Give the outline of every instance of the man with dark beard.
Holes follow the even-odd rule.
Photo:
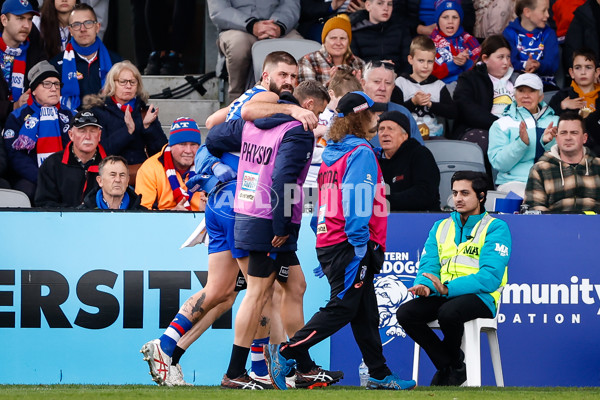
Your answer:
[[[255,101],[271,103],[277,103],[280,93],[286,91],[292,93],[298,84],[298,67],[296,59],[290,54],[284,51],[276,51],[267,55],[263,64],[263,70],[260,81],[253,87],[249,89],[228,106],[217,111],[207,118],[206,123],[206,127],[210,129],[214,126],[224,122],[241,118],[241,112],[242,106],[248,102]],[[286,112],[304,124],[305,128],[312,123],[315,127],[318,121],[313,113],[301,107],[294,105],[291,112]]]

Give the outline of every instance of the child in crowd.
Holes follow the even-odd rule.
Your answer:
[[[546,89],[556,89],[554,76],[559,66],[559,47],[556,34],[552,28],[546,23],[549,17],[549,0],[517,0],[516,9],[517,18],[508,25],[503,34],[510,44],[512,48],[511,58],[512,64],[516,71],[537,74],[543,81]]]
[[[433,70],[433,75],[447,84],[456,81],[461,73],[472,68],[480,53],[480,44],[474,37],[465,31],[461,25],[464,15],[463,9],[458,1],[454,0],[445,0],[437,3],[435,14],[437,23],[437,27],[430,36],[434,42],[437,49],[436,59]]]
[[[442,136],[444,126],[437,118],[437,116],[450,119],[454,118],[457,112],[457,108],[444,82],[431,75],[434,67],[436,52],[435,44],[431,39],[425,36],[416,36],[411,43],[407,62],[412,66],[412,74],[404,74],[397,78],[395,82],[400,91],[404,106],[412,113],[414,119],[421,128],[423,123],[427,126],[430,136]]]
[[[572,67],[568,69],[572,80],[571,86],[560,91],[553,96],[549,104],[554,110],[557,116],[568,110],[578,111],[584,118],[588,135],[587,146],[592,149],[596,156],[600,155],[600,127],[599,123],[600,117],[600,84],[596,83],[600,74],[600,68],[598,67],[597,58],[591,50],[587,49],[583,49],[573,53]]]

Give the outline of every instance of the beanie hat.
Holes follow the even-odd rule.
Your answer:
[[[194,119],[186,117],[180,117],[174,121],[171,127],[169,139],[169,145],[172,146],[176,144],[187,142],[191,142],[201,144],[201,136],[200,131]]]
[[[464,18],[464,12],[460,3],[460,1],[456,0],[441,0],[443,1],[438,0],[435,5],[435,20],[437,24],[442,13],[449,10],[454,10],[458,12],[460,18],[461,24]]]
[[[342,29],[347,33],[348,37],[348,43],[351,43],[352,37],[352,32],[351,25],[349,17],[345,14],[340,14],[332,18],[331,18],[324,24],[322,32],[322,43],[324,43],[327,35],[331,30],[336,29]]]
[[[410,136],[410,122],[406,115],[399,111],[389,111],[382,113],[379,117],[379,123],[386,121],[392,121],[396,123]]]
[[[44,60],[39,62],[32,67],[28,73],[28,78],[30,82],[30,88],[34,91],[38,85],[42,83],[42,81],[49,77],[56,77],[60,82],[61,77],[53,65],[51,65],[48,61]]]

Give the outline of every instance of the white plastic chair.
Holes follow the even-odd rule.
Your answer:
[[[29,199],[26,194],[20,191],[11,189],[0,189],[0,208],[30,208],[31,204]]]
[[[497,328],[500,305],[498,303],[498,311],[495,318],[491,319],[485,318],[481,318],[466,322],[464,325],[464,332],[461,345],[461,348],[465,354],[465,359],[467,379],[463,386],[473,386],[477,387],[481,386],[481,375],[480,334],[484,331],[487,335],[491,356],[496,384],[499,387],[504,387],[504,382],[502,370],[500,352],[497,332]],[[420,346],[415,341],[413,365],[413,374],[412,379],[418,383],[420,352]],[[429,323],[428,326],[433,329],[440,329],[437,319]]]

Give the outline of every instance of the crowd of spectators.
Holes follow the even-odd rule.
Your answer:
[[[600,0],[557,1],[541,0],[320,0],[207,1],[208,15],[218,31],[217,46],[229,75],[229,101],[233,103],[246,89],[254,86],[251,55],[252,44],[259,40],[302,37],[322,43],[321,48],[298,59],[298,82],[314,79],[328,88],[338,73],[355,78],[361,89],[376,102],[385,103],[387,112],[400,112],[407,121],[395,115],[387,121],[402,121],[407,137],[400,136],[400,146],[423,146],[423,140],[455,139],[477,143],[484,152],[487,172],[497,185],[519,182],[517,192],[523,196],[531,168],[555,145],[558,116],[569,110],[581,114],[586,129],[585,156],[594,158],[600,148],[599,102],[600,84],[598,61],[600,57]],[[108,22],[107,1],[56,0],[36,1],[5,0],[2,5],[2,38],[0,42],[0,65],[4,79],[0,79],[0,187],[23,190],[36,206],[39,167],[53,152],[72,150],[73,115],[90,109],[101,128],[98,154],[122,156],[128,171],[129,184],[136,186],[137,172],[150,157],[162,160],[165,153],[177,155],[162,130],[157,107],[149,103],[140,69],[105,47],[101,37]],[[172,36],[153,35],[145,74],[181,73],[182,38],[189,34],[189,27],[179,26],[166,15],[159,19],[145,18],[151,32],[168,30]],[[318,146],[325,146],[328,125],[335,116],[335,99],[321,117]],[[440,199],[434,197],[396,210],[435,210]],[[156,15],[161,5],[150,2],[132,2],[134,14],[143,8],[146,17]],[[195,13],[193,2],[176,1],[172,17]],[[158,200],[149,205],[142,196],[141,204],[148,208],[181,209],[187,198],[177,195],[175,204],[158,208]],[[181,186],[170,184],[173,193],[185,190],[186,173],[193,170],[192,164],[177,172]],[[371,142],[375,148],[390,146],[388,132],[385,145],[376,134]],[[395,159],[409,150],[398,148],[386,152]],[[85,161],[75,157],[74,161],[85,167]],[[405,175],[389,171],[394,179]],[[186,145],[191,149],[200,141]],[[201,200],[194,209],[203,208]]]

